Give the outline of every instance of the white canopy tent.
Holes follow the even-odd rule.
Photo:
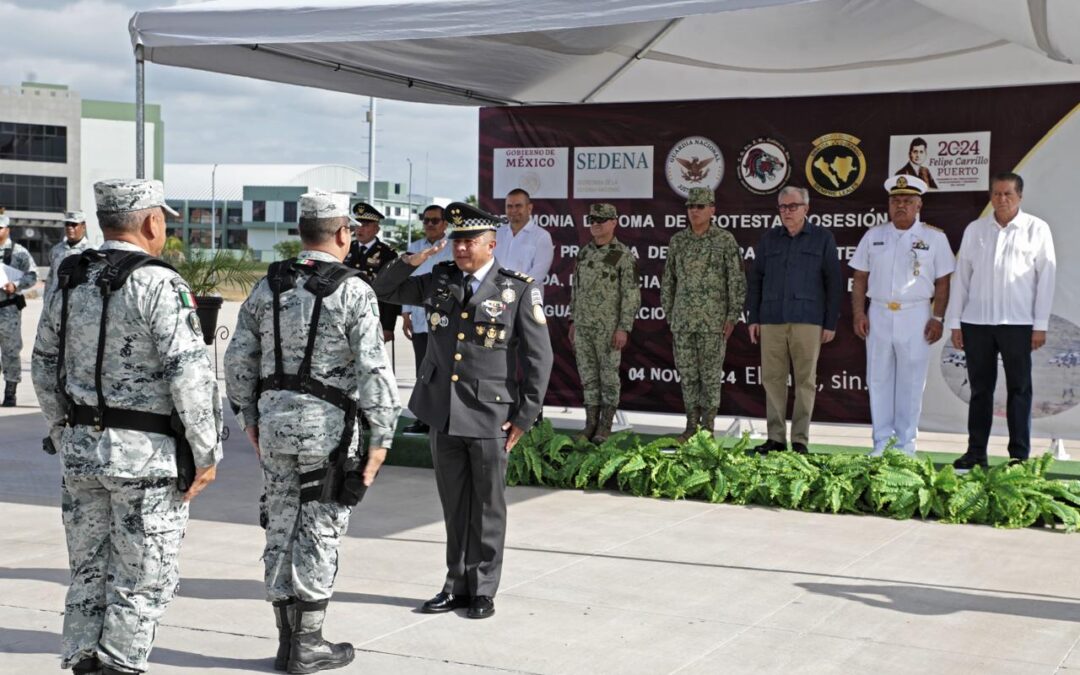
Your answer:
[[[1076,0],[606,0],[600,3],[575,0],[218,0],[135,13],[129,24],[137,59],[137,104],[143,100],[143,61],[398,100],[463,105],[507,105],[790,96],[918,90],[1080,81],[1080,7]]]

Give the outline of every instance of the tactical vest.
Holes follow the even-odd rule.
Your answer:
[[[183,424],[175,410],[169,415],[136,410],[115,408],[106,405],[102,384],[102,370],[107,330],[108,309],[111,297],[121,289],[134,271],[148,265],[163,267],[175,271],[168,263],[142,252],[112,249],[103,251],[89,249],[76,256],[70,256],[63,261],[57,270],[58,288],[62,293],[61,320],[59,334],[57,377],[58,392],[67,400],[67,412],[65,422],[67,426],[92,426],[97,432],[108,428],[123,429],[167,435],[176,438],[177,488],[186,493],[194,478],[195,469],[192,451],[187,441]],[[96,281],[102,298],[94,378],[97,404],[93,406],[75,404],[66,388],[65,357],[70,293],[72,289],[89,282],[88,268],[95,263],[105,263]]]
[[[341,409],[344,414],[343,430],[337,446],[331,453],[326,467],[300,474],[300,503],[317,500],[325,502],[338,500],[344,473],[343,467],[352,441],[354,422],[358,412],[358,405],[346,390],[326,384],[312,377],[310,372],[319,321],[324,298],[333,294],[348,278],[361,275],[359,270],[337,263],[308,259],[301,261],[296,258],[272,263],[268,269],[267,281],[273,296],[273,331],[275,369],[273,374],[259,381],[259,395],[269,390],[284,390],[309,394]],[[295,288],[298,274],[302,271],[310,274],[303,287],[315,296],[315,302],[308,325],[308,338],[297,374],[284,373],[280,323],[281,295]]]

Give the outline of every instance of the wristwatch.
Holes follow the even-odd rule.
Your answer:
[[[945,317],[933,316],[932,315],[932,319],[940,323],[943,323]]]

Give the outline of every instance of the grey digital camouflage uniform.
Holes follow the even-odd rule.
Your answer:
[[[91,248],[88,238],[84,236],[81,240],[71,246],[65,238],[52,247],[50,251],[50,266],[47,283],[46,292],[46,296],[54,292],[57,286],[57,272],[62,261],[70,256],[79,254],[83,251]]]
[[[226,392],[242,427],[258,426],[267,501],[268,521],[264,556],[267,597],[271,602],[295,598],[308,602],[330,598],[337,569],[337,551],[340,538],[347,528],[350,508],[333,503],[299,502],[299,474],[323,466],[340,439],[345,421],[342,409],[312,395],[288,390],[269,390],[259,396],[259,379],[274,374],[273,294],[265,278],[257,284],[241,308],[235,332],[225,355]],[[370,448],[390,448],[400,407],[396,382],[385,352],[375,295],[367,284],[353,276],[323,301],[310,373],[313,378],[333,387],[356,392],[358,403],[370,425]],[[306,275],[301,272],[294,289],[281,293],[281,341],[284,373],[296,373],[303,358],[315,296],[303,287]],[[298,260],[340,262],[326,252],[302,251]],[[349,454],[355,454],[360,435],[355,428]]]
[[[0,365],[5,382],[17,383],[21,381],[21,353],[22,347],[21,312],[13,303],[0,308]],[[10,265],[24,273],[19,281],[15,283],[17,293],[33,287],[37,282],[38,275],[36,265],[29,251],[21,245],[14,242],[9,235],[7,240],[0,248],[0,259],[9,248],[12,252]],[[0,302],[12,299],[14,295],[0,290]]]
[[[97,656],[103,664],[123,670],[145,671],[157,624],[175,593],[178,581],[178,556],[189,512],[176,485],[175,441],[170,436],[116,428],[98,431],[88,426],[65,427],[67,401],[57,387],[57,368],[66,370],[66,391],[76,405],[96,405],[95,365],[102,300],[94,281],[103,267],[91,265],[86,283],[70,291],[66,352],[63,365],[58,358],[62,293],[54,293],[46,300],[33,352],[32,377],[40,404],[63,463],[62,507],[72,576],[65,603],[62,666],[68,667],[86,657]],[[188,287],[173,270],[148,265],[135,271],[110,300],[102,373],[102,387],[108,407],[169,415],[174,408],[182,419],[197,467],[208,467],[220,461],[221,404],[214,373],[192,309],[181,299]],[[100,249],[142,251],[137,246],[109,240]]]
[[[670,240],[661,289],[662,305],[674,338],[675,365],[679,372],[686,409],[714,410],[720,405],[722,372],[726,345],[723,330],[725,322],[735,323],[740,317],[746,295],[746,280],[737,243],[731,233],[711,225],[703,236],[696,236],[690,228],[676,233]]]
[[[640,286],[636,262],[632,252],[616,238],[604,246],[597,246],[593,240],[580,249],[574,273],[571,294],[571,314],[575,329],[574,349],[586,406],[605,406],[618,407],[620,395],[619,367],[622,352],[612,347],[612,336],[617,329],[629,333],[641,304]]]

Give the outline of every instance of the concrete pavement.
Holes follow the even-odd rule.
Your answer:
[[[1080,536],[1033,529],[1011,530],[636,498],[611,493],[512,488],[504,579],[492,620],[470,622],[462,613],[428,616],[414,609],[441,587],[444,537],[432,471],[388,466],[352,518],[326,631],[331,639],[352,641],[359,651],[355,663],[339,673],[440,673],[489,672],[560,673],[1080,673]],[[277,633],[262,588],[262,532],[256,523],[261,477],[256,459],[231,419],[233,430],[216,483],[192,504],[192,517],[182,553],[180,592],[161,625],[151,661],[152,673],[270,673]],[[27,371],[18,409],[0,411],[0,634],[0,673],[47,673],[58,667],[62,603],[69,573],[59,512],[59,461],[38,451],[45,426],[32,401]],[[23,356],[29,366],[29,340]]]

